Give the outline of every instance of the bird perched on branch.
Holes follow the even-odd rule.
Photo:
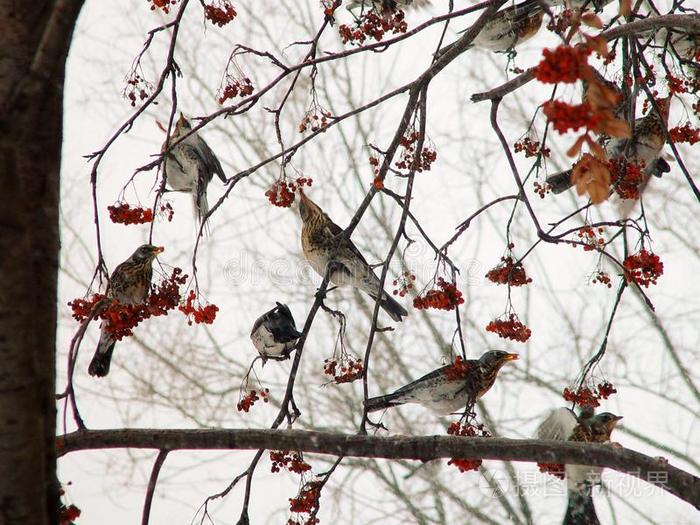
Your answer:
[[[207,199],[207,188],[215,173],[224,184],[227,180],[219,160],[205,141],[196,133],[192,134],[168,151],[169,144],[173,143],[191,132],[192,128],[190,122],[181,114],[169,139],[163,144],[162,151],[166,153],[165,160],[165,172],[166,182],[173,191],[192,193],[195,215],[199,224],[203,220],[209,210]]]
[[[506,363],[518,359],[518,354],[496,350],[485,352],[478,360],[461,361],[460,357],[455,363],[435,370],[390,394],[368,399],[366,405],[367,411],[372,412],[409,403],[418,404],[439,414],[445,415],[471,406],[491,388],[501,367]]]
[[[594,415],[592,410],[583,410],[578,417],[571,409],[563,407],[551,412],[537,430],[537,438],[542,439],[597,443],[609,442],[611,433],[622,417],[606,412]],[[602,468],[582,465],[566,465],[565,470],[567,483],[568,503],[563,525],[599,525],[592,497],[592,485],[599,483]]]
[[[133,254],[125,261],[118,265],[112,273],[106,293],[107,299],[115,299],[123,305],[131,305],[145,303],[150,289],[152,273],[152,262],[158,255],[164,251],[164,247],[158,247],[148,244],[144,244],[135,250]],[[109,330],[109,323],[106,319],[100,324],[101,331],[99,341],[93,357],[89,366],[88,371],[91,376],[103,377],[108,374],[111,362],[112,355],[116,341]]]
[[[302,334],[297,330],[293,316],[287,305],[277,302],[276,306],[258,318],[254,324],[250,336],[255,347],[263,359],[263,363],[269,358],[278,360],[286,359]]]
[[[643,179],[638,187],[639,195],[643,191],[652,175],[660,176],[664,172],[670,169],[666,161],[660,158],[665,142],[665,136],[671,99],[671,95],[656,101],[659,110],[659,114],[652,108],[646,116],[635,120],[632,138],[612,137],[604,147],[608,159],[615,161],[626,160],[627,163],[643,166]],[[572,169],[550,175],[546,180],[555,194],[559,194],[573,186],[572,179]],[[614,185],[621,181],[613,181]]]
[[[400,304],[380,288],[380,280],[353,242],[342,235],[343,229],[336,225],[323,210],[300,190],[299,210],[303,225],[301,234],[302,248],[305,257],[315,271],[322,277],[326,275],[326,268],[330,270],[329,281],[336,286],[351,286],[362,290],[378,302],[394,321],[400,322],[408,313]]]
[[[373,8],[385,16],[390,15],[399,9],[414,8],[418,8],[426,6],[430,4],[430,0],[351,0],[346,7],[349,9],[355,9],[359,7],[366,8]]]
[[[544,11],[539,0],[525,0],[525,1],[505,8],[497,12],[494,17],[487,21],[471,44],[475,47],[497,52],[501,52],[510,50],[534,36],[539,30],[543,21]]]

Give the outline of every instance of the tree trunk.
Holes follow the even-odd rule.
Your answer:
[[[55,448],[55,348],[57,281],[59,249],[58,211],[60,152],[62,141],[62,110],[65,61],[82,0],[0,0],[0,165],[2,196],[0,212],[0,522],[4,525],[58,524],[58,491]]]

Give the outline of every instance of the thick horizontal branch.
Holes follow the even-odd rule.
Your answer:
[[[609,41],[623,36],[651,32],[663,27],[673,27],[683,29],[693,33],[700,33],[700,15],[694,14],[670,14],[638,20],[614,27],[599,34]],[[501,98],[531,81],[534,77],[535,68],[531,68],[511,80],[489,91],[474,94],[470,97],[472,102],[479,102]]]
[[[700,478],[670,465],[664,460],[650,457],[632,450],[614,447],[609,445],[525,439],[485,438],[469,438],[452,436],[398,437],[383,437],[307,431],[285,430],[221,429],[116,429],[112,430],[87,430],[77,431],[57,438],[57,452],[59,456],[82,450],[121,448],[133,448],[167,450],[255,450],[259,449],[292,450],[329,455],[371,458],[427,460],[452,457],[477,459],[590,465],[608,468],[631,475],[658,486],[700,509]]]

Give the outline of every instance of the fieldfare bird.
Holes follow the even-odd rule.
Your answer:
[[[478,400],[491,388],[501,367],[507,362],[519,359],[517,354],[496,350],[485,352],[478,360],[469,360],[442,367],[431,372],[390,394],[368,399],[366,405],[367,411],[372,412],[409,403],[418,404],[440,415],[446,415],[473,405]]]
[[[326,213],[300,190],[299,212],[303,223],[301,238],[303,252],[305,257],[315,271],[321,276],[325,276],[327,267],[330,270],[329,281],[338,287],[351,286],[362,290],[379,303],[394,321],[400,322],[408,313],[402,306],[384,291],[380,289],[380,281],[368,263],[352,241],[342,235],[343,229],[333,222]]]
[[[165,161],[166,181],[172,190],[192,194],[195,214],[200,223],[208,212],[207,188],[215,173],[225,184],[227,180],[219,160],[205,141],[197,133],[193,133],[166,153]],[[191,124],[181,113],[171,137],[163,144],[162,151],[167,151],[168,146],[187,134],[192,130]]]
[[[426,6],[430,4],[430,0],[351,0],[348,4],[348,9],[354,9],[359,7],[366,8],[374,8],[385,16],[394,13],[397,9],[418,8]]]
[[[302,334],[297,330],[293,316],[287,305],[277,302],[275,307],[258,318],[254,324],[250,336],[253,343],[265,363],[268,358],[279,360],[286,359],[295,346],[297,341]]]
[[[544,14],[542,6],[538,0],[525,0],[525,1],[505,8],[497,12],[484,26],[473,41],[472,46],[496,52],[508,51],[534,36],[540,29]]]
[[[660,115],[653,109],[645,116],[635,120],[634,131],[631,138],[612,137],[604,147],[609,160],[618,160],[624,157],[628,163],[643,165],[645,178],[639,188],[639,193],[643,191],[652,175],[660,176],[664,172],[670,169],[666,161],[660,158],[665,141],[665,131],[667,127],[671,96],[657,100]],[[550,175],[546,180],[556,195],[572,187],[572,169]]]
[[[610,441],[610,434],[622,417],[606,412],[594,415],[592,410],[582,411],[578,417],[572,410],[562,407],[551,412],[537,430],[537,438],[552,440],[603,443]],[[579,465],[566,465],[565,469],[568,499],[567,509],[563,525],[599,525],[592,497],[592,485],[599,483],[602,468],[598,467]]]
[[[137,249],[127,260],[118,265],[112,273],[106,293],[106,298],[115,299],[124,305],[131,305],[144,303],[150,290],[152,271],[152,261],[165,249],[148,244],[144,244]],[[112,355],[116,341],[108,329],[108,321],[103,321],[100,326],[101,330],[99,341],[88,370],[91,376],[103,377],[108,374],[111,362]]]

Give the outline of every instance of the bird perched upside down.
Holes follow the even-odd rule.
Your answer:
[[[478,360],[469,360],[450,365],[444,366],[431,372],[390,394],[368,399],[366,405],[367,411],[372,412],[409,403],[415,403],[429,409],[438,414],[446,415],[473,405],[478,400],[491,388],[501,367],[506,363],[518,359],[518,354],[495,350],[484,353]]]
[[[578,416],[570,409],[562,407],[551,412],[537,430],[537,438],[542,439],[551,439],[563,441],[569,441],[599,443],[609,442],[611,433],[622,417],[606,412],[594,415],[592,410],[584,411]],[[599,483],[602,468],[582,465],[566,465],[565,470],[567,481],[568,505],[563,525],[599,525],[592,497],[592,488],[594,484]]]
[[[287,305],[277,302],[275,307],[258,318],[254,324],[250,336],[255,347],[258,351],[264,362],[269,358],[279,360],[286,359],[302,334],[297,330],[293,316]]]
[[[215,173],[225,184],[227,180],[219,160],[205,141],[197,133],[193,133],[166,153],[165,164],[166,182],[173,191],[192,193],[195,215],[199,224],[203,220],[209,210],[207,199],[207,188]],[[181,113],[171,137],[163,144],[162,151],[166,152],[169,145],[191,132],[192,128],[190,123]]]
[[[128,259],[117,266],[110,277],[110,281],[106,294],[106,298],[118,300],[122,305],[131,305],[145,303],[150,289],[152,273],[152,261],[165,249],[148,244],[144,244],[137,249]],[[116,341],[109,331],[108,321],[103,321],[100,326],[101,330],[100,338],[92,360],[89,366],[88,371],[91,376],[104,377],[109,373],[112,355]]]
[[[336,286],[351,286],[362,290],[379,303],[394,321],[400,322],[408,313],[402,306],[384,291],[380,289],[380,280],[352,241],[342,235],[343,229],[333,222],[326,213],[300,190],[299,210],[303,225],[301,234],[302,248],[305,257],[315,271],[321,276],[325,276],[327,267],[330,272],[329,281]]]
[[[670,169],[666,161],[660,158],[665,142],[665,131],[667,127],[671,96],[656,101],[660,115],[652,108],[646,116],[635,120],[633,134],[631,138],[612,137],[605,145],[605,151],[609,160],[624,160],[628,163],[644,166],[643,174],[644,178],[639,187],[640,194],[646,187],[652,175],[660,176],[664,172]],[[546,180],[555,194],[561,193],[573,186],[571,169],[548,176]]]

